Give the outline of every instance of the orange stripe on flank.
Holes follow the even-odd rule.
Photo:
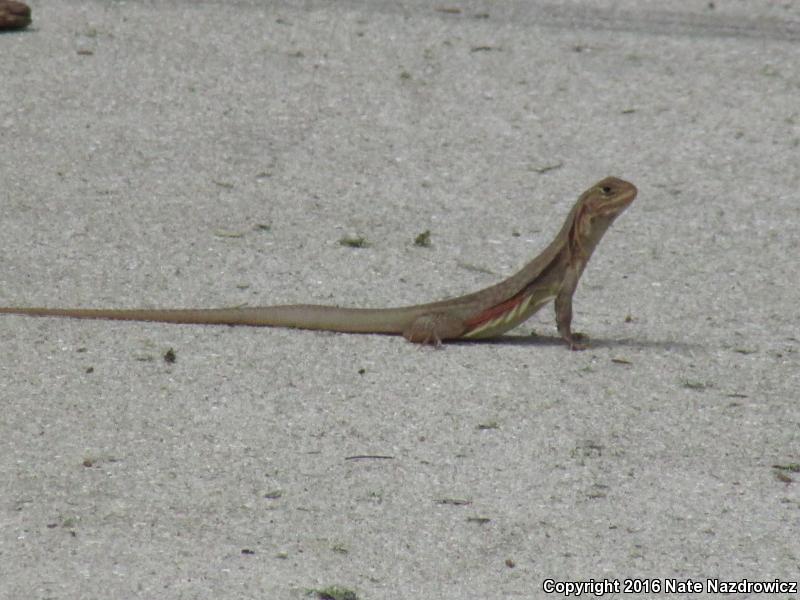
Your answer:
[[[483,312],[472,318],[467,320],[465,323],[470,330],[495,319],[503,315],[512,310],[522,302],[526,296],[524,291],[504,302],[489,308]]]

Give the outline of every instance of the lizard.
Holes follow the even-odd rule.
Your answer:
[[[536,257],[504,281],[470,294],[435,302],[394,308],[352,308],[305,304],[220,308],[148,309],[0,307],[0,313],[25,315],[196,324],[216,324],[281,327],[354,333],[401,334],[411,342],[438,345],[447,340],[493,338],[519,325],[550,301],[554,300],[557,330],[570,349],[584,349],[578,339],[584,336],[572,332],[572,299],[582,273],[601,238],[612,223],[635,199],[638,190],[633,184],[615,177],[607,177],[596,183],[580,195],[553,241]]]

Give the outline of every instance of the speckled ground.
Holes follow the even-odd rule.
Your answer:
[[[428,301],[477,289],[509,275],[550,241],[578,193],[611,173],[637,183],[641,195],[602,241],[575,296],[575,327],[593,338],[592,349],[572,354],[556,341],[550,307],[502,342],[420,350],[398,338],[259,329],[73,321],[3,316],[0,324],[0,598],[305,598],[309,591],[338,586],[362,599],[546,598],[545,582],[608,580],[640,589],[673,580],[794,580],[800,571],[800,384],[798,179],[800,175],[800,4],[770,2],[321,2],[116,2],[55,0],[34,3],[30,28],[0,36],[0,304],[68,306],[219,306],[303,301],[379,307]],[[367,248],[345,248],[339,239],[363,235]],[[415,247],[413,239],[429,229],[432,247]]]

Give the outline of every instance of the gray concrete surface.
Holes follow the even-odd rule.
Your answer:
[[[577,194],[609,173],[635,181],[641,196],[603,240],[575,296],[575,326],[595,341],[586,353],[570,353],[557,343],[549,308],[504,341],[421,351],[398,338],[240,328],[156,325],[3,317],[0,323],[0,598],[305,598],[310,590],[341,586],[363,599],[545,598],[544,580],[664,582],[670,580],[796,581],[800,575],[800,475],[785,467],[800,464],[799,210],[800,140],[800,4],[784,2],[335,2],[32,2],[34,25],[0,39],[0,305],[209,306],[301,301],[380,306],[426,301],[474,290],[510,274],[549,242]],[[366,236],[369,248],[348,250],[337,242],[348,233]],[[432,248],[414,248],[413,238],[430,229]]]

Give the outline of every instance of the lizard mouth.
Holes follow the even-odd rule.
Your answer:
[[[599,212],[602,216],[607,217],[616,216],[628,207],[635,200],[638,190],[631,183],[626,185],[630,187],[602,207]]]

